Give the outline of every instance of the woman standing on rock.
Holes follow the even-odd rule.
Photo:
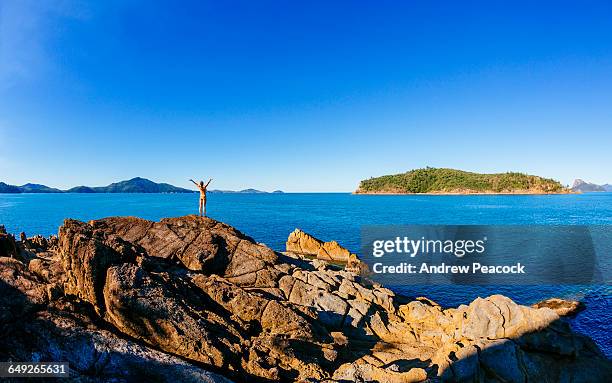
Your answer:
[[[194,180],[190,179],[190,181],[196,185],[200,191],[199,208],[199,215],[202,216],[202,213],[205,217],[206,215],[206,196],[207,188],[211,181],[212,181],[212,177],[205,185],[203,181],[198,182],[197,184]]]

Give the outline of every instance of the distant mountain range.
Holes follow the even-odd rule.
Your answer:
[[[144,178],[137,177],[132,179],[115,183],[102,187],[96,187],[78,186],[65,191],[71,193],[193,193],[193,190],[178,187],[165,183],[156,183]]]
[[[27,184],[20,186],[16,187],[23,193],[62,193],[63,191],[59,189],[49,187],[44,185],[38,184],[27,183]]]
[[[21,193],[21,191],[19,187],[11,185],[9,185],[3,182],[0,182],[0,193]]]
[[[250,189],[239,190],[241,191],[223,190],[214,189],[207,192],[211,193],[219,193],[240,194],[270,194],[270,193],[265,191],[261,191],[256,189],[248,188]],[[273,194],[280,194],[284,193],[284,192],[280,190],[276,190],[271,193]]]
[[[9,185],[0,181],[0,193],[9,193],[13,194],[22,193],[196,193],[197,191],[192,190],[175,186],[165,183],[156,183],[150,180],[139,177],[111,184],[107,186],[99,187],[77,186],[67,190],[62,190],[39,184],[28,183],[21,186]],[[218,190],[210,190],[209,193],[242,193],[246,194],[263,193],[268,193],[254,189],[246,189],[240,191]],[[272,193],[284,193],[278,190]]]
[[[577,192],[612,192],[612,185],[608,184],[600,185],[595,184],[586,182],[581,179],[576,179],[573,184],[572,191]]]

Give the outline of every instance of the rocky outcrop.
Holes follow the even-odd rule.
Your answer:
[[[229,379],[188,362],[182,359],[135,342],[98,322],[88,306],[62,298],[47,296],[44,281],[28,271],[21,262],[0,257],[0,361],[64,361],[70,364],[72,381],[95,382],[115,381],[120,382],[133,381],[231,383]]]
[[[573,332],[554,309],[521,306],[498,294],[454,308],[444,308],[423,297],[411,301],[352,272],[340,269],[320,260],[311,261],[293,253],[279,254],[229,226],[207,218],[189,216],[153,222],[134,218],[111,218],[84,223],[68,219],[60,229],[59,239],[55,245],[30,246],[34,256],[23,260],[0,258],[0,331],[11,336],[0,338],[1,360],[67,360],[75,377],[89,381],[130,380],[226,382],[266,381],[387,382],[453,381],[492,382],[559,381],[563,379],[576,382],[605,381],[612,378],[611,364],[590,339]],[[310,239],[302,234],[295,234],[300,249],[310,249]]]
[[[148,256],[178,262],[190,271],[204,271],[217,273],[229,278],[236,277],[253,272],[257,272],[264,269],[266,263],[276,263],[277,255],[270,249],[263,245],[257,244],[251,239],[230,226],[213,220],[202,220],[195,216],[190,216],[182,219],[164,219],[159,222],[152,222],[136,218],[110,218],[91,222],[92,228],[110,235],[116,235],[127,241],[140,246],[146,251]]]
[[[347,262],[351,252],[341,246],[335,241],[323,242],[299,229],[295,229],[289,236],[286,243],[286,251],[315,257],[319,259],[330,261]]]
[[[0,233],[0,257],[7,257],[12,258],[19,257],[19,253],[17,245],[14,237],[10,234],[7,234],[3,229]]]
[[[352,253],[335,241],[324,242],[308,234],[301,230],[296,228],[289,236],[286,242],[286,251],[293,255],[309,257],[325,261],[343,264],[347,270],[360,274],[364,273],[367,269],[367,265],[360,261],[356,255]]]
[[[571,316],[576,314],[586,308],[582,302],[574,300],[567,300],[556,298],[550,298],[532,305],[532,307],[537,308],[542,308],[546,307],[551,309],[560,316]]]

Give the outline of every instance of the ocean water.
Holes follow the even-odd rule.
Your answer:
[[[336,240],[358,255],[360,248],[360,229],[362,225],[412,224],[455,225],[477,224],[482,225],[612,225],[612,193],[589,193],[578,195],[496,196],[492,195],[464,196],[386,196],[354,195],[346,193],[289,193],[285,194],[210,194],[208,200],[208,216],[231,225],[276,250],[283,251],[286,238],[295,228],[299,228],[323,240]],[[161,218],[197,213],[198,194],[0,194],[0,224],[5,225],[8,231],[17,234],[23,230],[29,235],[39,234],[46,235],[55,234],[65,218],[88,220],[111,216],[133,216],[156,220]],[[396,291],[412,296],[426,296],[445,306],[454,306],[496,293],[505,294],[521,304],[531,304],[546,298],[555,297],[580,299],[586,303],[587,309],[571,320],[573,328],[592,337],[608,356],[612,358],[612,290],[607,286],[390,286]]]

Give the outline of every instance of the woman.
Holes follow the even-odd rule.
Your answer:
[[[190,181],[196,185],[200,191],[199,208],[199,215],[202,216],[202,215],[206,216],[206,196],[207,188],[211,181],[212,181],[212,177],[205,185],[203,181],[198,182],[197,184],[194,180],[190,179]]]

